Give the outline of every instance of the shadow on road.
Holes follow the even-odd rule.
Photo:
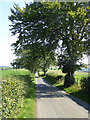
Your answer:
[[[57,90],[59,89],[53,87],[49,85],[50,86],[43,84],[40,84],[36,85],[36,98],[40,99],[41,98],[51,98],[64,97],[65,96],[62,92],[62,94],[57,93],[61,90]]]

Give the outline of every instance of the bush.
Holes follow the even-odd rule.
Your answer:
[[[88,92],[90,88],[90,77],[82,77],[80,84],[81,84],[81,87],[84,91]]]
[[[48,74],[47,76],[46,74],[46,78],[50,79],[50,81],[54,84],[57,78],[55,77],[57,76],[53,76]]]
[[[62,77],[64,76],[60,75],[57,75],[53,73],[50,73],[46,74],[46,76],[49,80],[50,78],[51,83],[54,84],[54,83],[62,81]]]
[[[62,80],[63,75],[62,77],[62,75],[58,75],[57,78],[57,80]]]
[[[2,83],[2,118],[8,118],[13,112],[14,110],[15,112],[15,109],[19,103],[23,98],[24,91],[23,80],[22,82],[16,77],[12,77],[10,76],[7,80],[3,80]]]

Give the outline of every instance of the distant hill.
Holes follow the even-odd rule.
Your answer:
[[[0,70],[11,69],[13,67],[5,66],[0,66]]]
[[[86,72],[90,73],[90,68],[80,68],[82,69],[77,71],[79,72]]]

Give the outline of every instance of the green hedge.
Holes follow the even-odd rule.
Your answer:
[[[81,83],[81,87],[84,91],[88,92],[90,88],[90,77],[83,77],[81,80],[80,85]]]
[[[9,76],[6,80],[2,80],[2,118],[7,118],[14,113],[12,112],[15,111],[16,108],[23,98],[23,95],[25,91],[24,90],[23,81],[20,81],[17,77],[13,76],[15,77]]]
[[[57,75],[53,73],[49,73],[49,75],[47,72],[46,76],[49,80],[50,78],[51,83],[53,84],[57,82],[62,81],[63,77],[62,75]]]

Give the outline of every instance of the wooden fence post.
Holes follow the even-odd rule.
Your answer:
[[[77,86],[78,84],[78,77],[77,79]]]

